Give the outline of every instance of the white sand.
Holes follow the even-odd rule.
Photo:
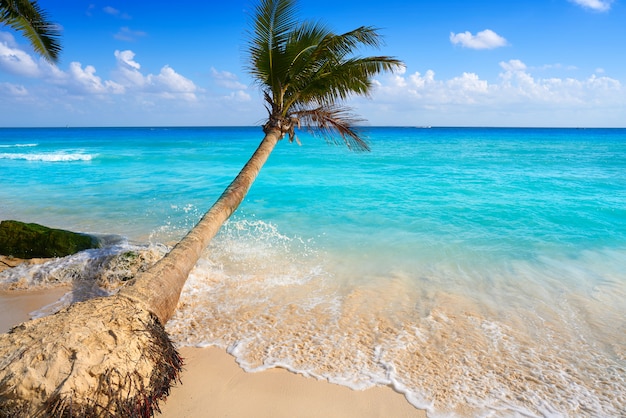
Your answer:
[[[0,333],[5,333],[13,326],[30,319],[30,313],[39,309],[56,301],[68,291],[66,288],[60,287],[58,288],[32,291],[28,292],[24,291],[14,291],[8,292],[0,291]]]
[[[180,350],[186,361],[185,371],[182,376],[183,383],[174,388],[166,403],[161,408],[163,417],[334,417],[426,417],[425,413],[412,407],[402,395],[389,388],[378,387],[364,391],[354,391],[349,388],[297,375],[281,369],[273,369],[258,373],[246,373],[236,363],[233,357],[218,348],[208,348],[202,349],[185,347]]]
[[[175,386],[167,400],[161,403],[161,413],[158,417],[174,418],[195,417],[402,417],[425,417],[426,413],[411,406],[402,395],[385,386],[362,391],[354,391],[349,388],[297,375],[281,369],[274,369],[258,373],[246,373],[236,363],[233,357],[222,350],[214,348],[193,348],[183,347],[180,351],[185,360],[185,369],[182,375],[182,383]],[[7,332],[12,326],[29,319],[29,313],[57,300],[66,290],[58,289],[30,292],[0,292],[0,332]]]

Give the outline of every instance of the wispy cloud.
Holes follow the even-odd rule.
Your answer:
[[[468,31],[461,33],[450,33],[450,40],[452,44],[459,44],[464,47],[472,49],[492,49],[508,45],[506,39],[488,28],[474,35]]]
[[[610,10],[612,4],[614,0],[570,0],[571,2],[579,5],[585,8],[592,10],[601,12]]]
[[[560,63],[557,63],[553,64],[545,64],[541,66],[537,67],[534,67],[534,69],[543,70],[558,70],[573,71],[578,70],[578,67],[573,65],[565,65]]]
[[[227,71],[219,71],[214,68],[211,68],[211,77],[215,80],[217,85],[229,89],[238,90],[242,90],[246,89],[246,85],[238,81],[237,75]]]
[[[10,83],[2,82],[4,83],[0,83],[0,92],[7,97],[11,97],[15,98],[22,97],[27,97],[28,93],[27,89],[21,85],[17,85]]]
[[[107,14],[124,19],[131,19],[131,16],[117,9],[110,6],[105,6],[102,10]]]
[[[145,31],[132,30],[128,27],[122,27],[114,36],[115,39],[128,42],[132,42],[142,37],[148,36]]]

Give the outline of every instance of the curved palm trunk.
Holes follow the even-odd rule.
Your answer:
[[[182,360],[163,328],[175,311],[181,291],[189,273],[210,241],[242,201],[268,157],[282,136],[280,130],[273,129],[268,131],[258,148],[234,180],[193,229],[160,261],[121,290],[116,296],[92,299],[74,304],[56,314],[19,325],[6,334],[0,334],[0,416],[23,417],[40,416],[89,417],[116,416],[149,418],[161,399],[167,396],[172,383],[177,380],[182,367]]]
[[[282,135],[279,130],[272,130],[267,133],[258,148],[233,181],[193,229],[162,259],[147,271],[140,275],[118,293],[118,294],[142,304],[164,324],[171,318],[175,311],[183,287],[190,272],[211,240],[217,233],[222,225],[240,205],[255,179]]]

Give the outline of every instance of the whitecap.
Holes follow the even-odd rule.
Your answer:
[[[0,144],[0,148],[16,148],[31,147],[35,147],[39,145],[36,143],[27,143],[23,144],[19,143],[17,144]]]
[[[95,156],[91,154],[75,153],[36,153],[32,154],[26,153],[0,153],[0,159],[33,161],[52,162],[62,162],[85,161],[91,161]]]

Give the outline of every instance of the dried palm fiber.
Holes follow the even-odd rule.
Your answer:
[[[172,344],[159,320],[135,301],[122,296],[115,296],[76,303],[54,315],[27,322],[15,327],[7,334],[0,334],[0,417],[150,417],[154,408],[158,411],[158,401],[168,395],[171,384],[177,380],[182,366],[182,359]]]

